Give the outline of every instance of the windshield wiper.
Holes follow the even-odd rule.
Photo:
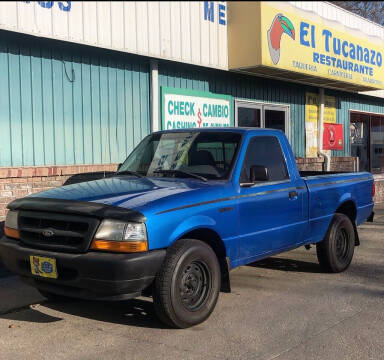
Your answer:
[[[168,169],[170,170],[157,170],[153,171],[153,173],[168,174],[176,174],[185,175],[196,178],[203,181],[207,182],[208,180],[208,179],[200,175],[193,173],[181,170],[176,169],[174,170]]]
[[[145,176],[137,172],[128,170],[122,170],[124,171],[120,171],[116,172],[116,175],[133,175],[140,178],[146,177]]]

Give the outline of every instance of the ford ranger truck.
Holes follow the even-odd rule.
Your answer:
[[[357,226],[368,219],[373,220],[373,202],[374,184],[372,175],[366,172],[348,173],[299,172],[290,146],[284,133],[278,130],[235,128],[211,129],[165,130],[150,134],[137,146],[115,173],[101,179],[64,186],[28,196],[9,203],[5,226],[5,234],[0,241],[0,255],[5,266],[50,299],[77,298],[100,300],[120,300],[143,296],[152,296],[156,313],[160,320],[172,327],[185,328],[202,322],[207,319],[215,307],[220,291],[230,291],[229,271],[234,268],[302,246],[316,244],[318,260],[324,271],[336,273],[346,270],[352,261],[355,246],[359,244]]]

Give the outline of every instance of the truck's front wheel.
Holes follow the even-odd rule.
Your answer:
[[[183,239],[178,241],[168,249],[166,258],[155,280],[153,296],[156,313],[161,321],[173,327],[182,328],[193,326],[206,320],[212,312],[216,304],[218,298],[221,280],[220,267],[216,255],[210,246],[201,241],[192,239]]]
[[[348,268],[352,260],[354,254],[355,234],[353,226],[350,219],[345,214],[336,213],[333,218],[329,228],[325,237],[321,242],[317,244],[317,256],[320,264],[325,271],[335,273],[344,271]]]

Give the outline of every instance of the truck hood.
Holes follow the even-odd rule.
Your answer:
[[[142,210],[154,204],[160,205],[164,202],[164,198],[168,198],[176,196],[185,200],[181,202],[188,201],[189,193],[199,190],[205,189],[207,190],[212,189],[213,185],[219,183],[215,181],[204,182],[196,179],[172,178],[151,178],[147,177],[141,178],[133,178],[130,176],[118,176],[109,178],[63,186],[38,193],[30,195],[30,197],[70,200],[99,203],[131,209]]]

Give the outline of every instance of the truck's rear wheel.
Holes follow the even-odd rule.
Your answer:
[[[155,280],[153,294],[154,302],[156,313],[160,320],[170,326],[178,328],[186,328],[200,323],[206,320],[212,312],[216,304],[219,293],[221,280],[220,267],[216,255],[210,246],[201,241],[192,239],[183,239],[178,241],[168,249],[166,258]]]
[[[346,270],[349,266],[353,258],[355,241],[355,234],[353,226],[350,219],[345,214],[336,213],[333,218],[324,240],[317,244],[317,256],[320,264],[325,271],[336,273]]]

